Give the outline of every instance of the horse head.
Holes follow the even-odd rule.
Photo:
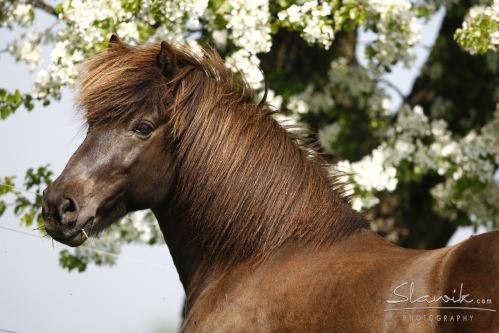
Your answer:
[[[70,159],[62,173],[44,192],[42,210],[47,233],[57,240],[71,246],[77,246],[83,243],[88,235],[99,232],[130,211],[154,207],[165,200],[173,178],[174,166],[171,150],[166,144],[168,135],[166,119],[157,106],[165,103],[162,95],[153,90],[148,91],[134,83],[143,79],[144,85],[154,82],[158,87],[165,86],[174,68],[172,48],[164,42],[156,51],[133,58],[127,64],[119,63],[121,54],[133,52],[114,35],[110,41],[108,50],[85,66],[86,72],[81,83],[81,103],[86,112],[88,129],[85,139]],[[121,67],[121,77],[117,77],[115,71],[107,69],[108,75],[97,75],[103,65]],[[156,57],[156,61],[149,62],[158,65],[145,68],[142,63],[149,57]],[[128,95],[125,100],[122,96],[124,92]]]

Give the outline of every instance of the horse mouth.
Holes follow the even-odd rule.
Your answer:
[[[89,217],[86,221],[82,226],[75,229],[62,231],[56,231],[49,229],[46,224],[46,230],[49,235],[57,241],[64,244],[72,247],[76,247],[82,245],[89,237],[93,227],[95,221],[95,217]]]

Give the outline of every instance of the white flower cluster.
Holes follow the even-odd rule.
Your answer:
[[[417,174],[431,171],[457,181],[463,178],[472,178],[484,183],[493,181],[493,175],[499,163],[499,153],[497,132],[499,120],[499,112],[495,112],[495,118],[481,129],[479,133],[473,130],[462,138],[453,138],[451,133],[447,128],[447,123],[443,120],[435,120],[430,123],[420,107],[416,106],[411,112],[406,106],[400,111],[395,128],[395,133],[391,133],[388,143],[393,149],[389,162],[396,166],[403,160],[410,161],[414,164],[413,172]]]
[[[320,2],[316,0],[311,0],[298,4],[294,4],[278,13],[279,20],[289,23],[290,26],[301,31],[301,35],[307,42],[320,44],[327,49],[331,46],[335,36],[334,34],[333,23],[330,17],[333,9],[327,1]]]
[[[230,37],[237,46],[255,53],[264,53],[269,51],[271,46],[271,31],[269,23],[270,17],[268,4],[268,0],[257,0],[251,1],[235,0],[230,2],[231,9],[226,13],[225,18],[227,21],[227,27],[230,32]]]
[[[289,98],[287,102],[286,107],[298,120],[300,115],[304,115],[310,112],[313,113],[317,113],[324,110],[328,110],[334,106],[334,100],[330,93],[328,84],[319,90],[315,90],[314,86],[310,84],[304,91],[298,94],[294,95]]]
[[[465,137],[454,143],[449,141],[441,154],[448,158],[448,167],[444,170],[448,177],[441,183],[432,189],[432,194],[436,200],[436,210],[443,215],[452,218],[457,218],[457,211],[465,212],[473,223],[497,225],[499,221],[499,179],[494,175],[497,175],[499,163],[499,118],[499,104],[497,104],[493,119],[478,132],[474,131],[469,132]]]
[[[362,102],[360,106],[366,109],[371,119],[377,118],[381,116],[386,116],[390,108],[390,100],[384,91],[377,86],[376,81],[371,78],[367,70],[361,66],[357,65],[348,64],[345,58],[340,57],[331,62],[330,69],[328,73],[328,82],[318,89],[310,85],[301,93],[293,96],[288,101],[287,108],[291,111],[299,114],[310,112],[316,113],[330,110],[335,104],[335,99],[331,93],[341,91],[342,94],[336,98],[352,98],[357,101]]]
[[[100,43],[104,42],[108,37],[108,33],[103,29],[97,23],[107,21],[109,25],[114,24],[132,19],[132,13],[124,10],[120,0],[89,1],[79,0],[68,0],[63,5],[63,10],[59,17],[65,20],[74,34],[80,37],[85,44]],[[133,40],[130,36],[124,34],[121,38]],[[129,32],[134,29],[127,28]]]
[[[342,130],[342,128],[339,122],[334,122],[321,128],[318,132],[318,140],[322,147],[324,147],[325,151],[329,152],[329,153],[333,154],[335,152],[331,148],[336,142]]]
[[[33,13],[33,6],[29,4],[21,3],[17,3],[15,7],[12,12],[12,19],[16,21],[18,23],[22,25],[26,24],[27,23],[32,19]]]
[[[156,40],[165,39],[171,42],[185,41],[188,29],[199,26],[199,21],[207,10],[208,0],[180,0],[161,3],[151,0],[145,0],[139,8],[128,8],[127,3],[119,0],[92,1],[74,0],[68,0],[62,4],[62,11],[58,16],[67,24],[56,36],[56,43],[51,55],[51,61],[48,68],[40,71],[34,86],[34,94],[39,100],[47,101],[51,98],[58,98],[62,87],[73,83],[78,72],[77,65],[88,55],[99,51],[106,42],[112,32],[116,32],[122,40],[130,44],[137,44],[146,39]],[[158,29],[151,29],[151,25],[160,25]],[[143,37],[140,31],[145,31]]]
[[[393,65],[399,61],[403,61],[406,65],[410,64],[414,58],[412,47],[418,42],[421,37],[421,27],[416,18],[415,14],[411,9],[411,2],[408,0],[365,0],[367,9],[367,19],[365,25],[376,33],[376,39],[367,46],[367,56],[373,69],[379,70],[381,67]]]
[[[402,60],[407,66],[414,58],[412,47],[419,41],[421,28],[416,16],[416,12],[409,0],[371,0],[334,2],[333,6],[327,1],[310,0],[308,1],[299,1],[278,13],[279,25],[285,27],[289,27],[300,32],[303,38],[310,43],[318,43],[327,49],[331,46],[335,36],[335,31],[343,29],[344,25],[349,26],[362,24],[368,29],[373,31],[376,36],[375,40],[369,43],[366,48],[367,57],[370,61],[371,68],[377,73]]]
[[[33,89],[33,94],[37,99],[45,101],[52,97],[55,98],[60,98],[60,89],[64,86],[73,84],[78,74],[77,64],[84,60],[84,55],[82,51],[77,49],[75,50],[73,45],[67,40],[57,42],[50,56],[50,63],[47,69],[43,69],[38,72]]]
[[[136,23],[132,22],[121,22],[117,27],[116,33],[117,31],[118,36],[124,36],[122,37],[124,40],[128,40],[132,41],[132,43],[139,40],[139,33],[138,28]]]
[[[259,66],[260,65],[260,61],[257,56],[257,55],[244,49],[240,49],[225,58],[226,62],[229,67],[236,72],[239,71],[243,74],[245,79],[249,85],[255,89],[259,89],[264,86],[263,82],[264,78]]]
[[[33,89],[34,96],[40,100],[47,101],[51,98],[59,98],[61,88],[74,83],[78,73],[77,64],[83,61],[86,54],[94,52],[109,38],[109,32],[98,25],[104,22],[113,26],[122,33],[121,37],[125,40],[132,43],[138,41],[138,34],[136,24],[126,21],[132,18],[132,13],[124,10],[119,0],[94,1],[71,0],[62,3],[62,11],[58,16],[66,22],[66,27],[58,32],[56,36],[57,41],[50,55],[50,62],[47,68],[39,71]]]
[[[469,220],[475,225],[487,225],[492,228],[499,223],[498,205],[499,199],[499,184],[492,182],[464,187],[452,179],[448,179],[442,183],[437,184],[430,192],[435,200],[434,210],[441,215],[454,221],[459,218],[458,212],[465,212]]]
[[[393,191],[397,184],[397,169],[407,167],[402,161],[408,162],[414,175],[430,172],[434,172],[445,177],[444,182],[437,185],[432,191],[436,211],[450,218],[456,218],[458,211],[466,213],[471,220],[482,223],[490,222],[499,223],[499,183],[493,178],[499,164],[499,103],[494,118],[478,132],[472,131],[462,138],[453,138],[444,120],[429,121],[421,107],[417,106],[412,109],[406,106],[401,109],[393,130],[387,133],[387,141],[383,143],[370,154],[357,162],[342,161],[335,167],[346,174],[351,185],[347,185],[347,194],[352,196],[352,204],[355,209],[369,208],[379,203],[375,192],[384,191]]]
[[[376,81],[371,78],[368,72],[363,66],[348,64],[346,59],[341,57],[332,61],[328,76],[328,82],[322,86],[317,88],[310,85],[301,93],[291,96],[287,102],[286,107],[297,120],[306,113],[330,113],[337,103],[341,104],[343,103],[348,104],[348,101],[355,100],[359,107],[367,111],[368,118],[371,120],[384,119],[390,114],[391,101],[386,92],[376,85]],[[338,153],[331,148],[342,130],[340,123],[333,123],[319,130],[319,140],[324,150],[333,155]],[[375,135],[381,135],[385,132],[385,127],[381,126],[377,129],[373,129]],[[342,126],[349,126],[349,124],[345,124]]]
[[[396,177],[397,171],[395,167],[388,163],[390,151],[384,146],[380,146],[372,151],[372,153],[359,161],[352,163],[346,160],[337,163],[336,168],[350,178],[346,183],[345,187],[346,195],[352,196],[352,207],[357,210],[365,208],[370,208],[379,203],[379,199],[375,196],[376,192],[385,191],[392,191],[396,188],[398,181]]]
[[[12,26],[13,24],[17,24],[24,27],[29,25],[32,21],[34,17],[34,9],[32,5],[27,3],[19,2],[14,2],[8,6],[4,8],[5,12],[0,15],[0,19],[4,20],[0,22],[0,26]],[[3,3],[1,8],[5,6]]]
[[[293,112],[293,113],[300,114],[305,114],[309,112],[310,110],[310,101],[311,101],[310,97],[312,93],[313,86],[309,86],[306,90],[299,95],[295,95],[290,97],[287,104],[287,108]],[[317,92],[312,95],[316,96],[317,96]]]
[[[264,53],[269,51],[271,47],[271,34],[269,5],[268,0],[257,0],[251,1],[235,0],[230,2],[230,8],[224,16],[227,22],[227,27],[229,31],[229,37],[239,49],[227,57],[227,62],[233,69],[241,71],[250,85],[255,88],[263,88],[263,76],[259,68],[260,62],[257,56],[258,53]]]
[[[283,102],[283,97],[275,93],[275,91],[271,89],[268,89],[267,92],[267,98],[266,100],[268,105],[277,110],[280,110]],[[263,95],[263,90],[262,93]]]
[[[488,50],[496,51],[499,47],[499,0],[494,0],[489,6],[479,5],[471,7],[462,25],[462,28],[456,31],[456,35],[457,39],[465,49],[472,54],[480,53],[484,53]]]
[[[135,20],[140,19],[149,25],[156,25],[160,26],[156,30],[151,38],[153,40],[166,40],[170,42],[177,42],[181,43],[186,41],[192,40],[200,36],[191,32],[198,31],[201,27],[200,20],[202,19],[209,22],[212,18],[212,13],[208,11],[208,0],[179,0],[167,1],[145,0],[141,5],[140,12],[136,15]]]
[[[32,72],[39,64],[41,58],[40,51],[38,46],[40,41],[40,35],[36,33],[29,33],[26,35],[24,35],[8,44],[7,48],[9,52],[14,56],[17,61],[21,61],[26,63]]]

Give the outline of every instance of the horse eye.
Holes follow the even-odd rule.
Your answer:
[[[152,125],[148,122],[141,121],[134,127],[133,131],[141,136],[147,136],[151,134],[153,130],[154,129]]]

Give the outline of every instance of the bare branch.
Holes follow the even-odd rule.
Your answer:
[[[391,82],[385,79],[381,78],[377,81],[384,84],[395,91],[402,99],[403,101],[406,97],[406,95],[395,85]]]
[[[44,11],[49,14],[54,15],[52,16],[58,17],[58,16],[54,7],[49,4],[46,3],[42,0],[32,0],[27,2],[29,3],[35,7],[40,9]]]

